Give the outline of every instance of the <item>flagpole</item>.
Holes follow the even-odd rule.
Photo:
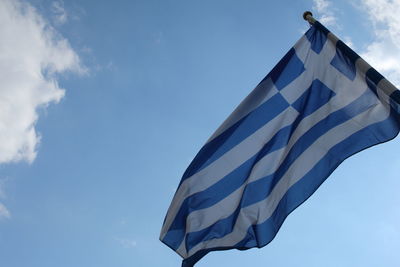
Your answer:
[[[308,11],[305,11],[303,14],[303,19],[309,22],[311,25],[315,23],[316,20],[313,17],[313,16],[312,12]]]

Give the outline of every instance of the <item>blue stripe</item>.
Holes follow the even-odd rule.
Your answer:
[[[226,250],[235,248],[241,250],[257,247],[261,248],[273,240],[287,216],[311,196],[318,188],[341,163],[349,157],[363,150],[380,143],[386,142],[396,137],[399,133],[400,125],[397,115],[392,113],[390,117],[386,120],[378,123],[372,124],[352,135],[340,143],[331,148],[327,154],[301,179],[289,189],[282,199],[270,218],[261,224],[249,226],[246,237],[238,243],[228,247],[217,247],[209,249],[201,250],[183,261],[182,267],[191,267],[204,256],[211,251]]]
[[[204,146],[199,152],[185,172],[181,181],[181,183],[186,179],[206,167],[256,131],[277,116],[287,108],[289,104],[280,94],[276,94],[254,110]]]
[[[239,206],[243,208],[255,203],[261,201],[267,197],[275,186],[297,158],[317,139],[331,129],[368,109],[377,102],[376,96],[371,98],[371,92],[367,91],[360,97],[342,109],[330,114],[327,118],[319,122],[307,132],[296,142],[276,172],[270,175],[264,177],[247,185],[242,195],[241,202]],[[229,233],[232,225],[236,220],[238,213],[238,208],[232,215],[225,219],[221,220],[210,226],[200,231],[196,232],[188,233],[187,238],[188,242],[186,247],[189,249],[202,241],[222,237]],[[291,134],[297,126],[309,112],[305,109],[289,129],[289,126],[284,134],[279,136],[287,143]],[[261,154],[260,159],[269,152],[267,151]],[[312,97],[317,97],[319,94],[311,94]],[[305,108],[312,108],[308,104]],[[290,133],[286,132],[290,129]],[[223,231],[220,229],[226,229]]]

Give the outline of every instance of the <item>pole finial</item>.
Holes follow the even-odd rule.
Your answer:
[[[311,24],[314,24],[315,20],[316,21],[313,17],[313,16],[312,12],[308,11],[305,11],[303,14],[303,19],[307,21]]]
[[[303,19],[306,20],[307,20],[307,17],[308,15],[313,16],[312,12],[309,11],[305,11],[303,14]]]

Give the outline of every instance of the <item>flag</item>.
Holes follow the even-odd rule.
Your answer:
[[[399,107],[400,92],[388,81],[320,23],[316,21],[310,28],[216,131],[201,149],[185,172],[166,215],[159,239],[183,257],[182,266],[192,266],[210,251],[233,249],[243,250],[255,247],[263,247],[272,241],[287,216],[313,194],[341,162],[357,152],[392,139],[399,133],[400,125]]]

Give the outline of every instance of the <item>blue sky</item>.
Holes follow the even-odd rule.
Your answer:
[[[5,0],[0,3],[0,104],[0,212],[0,265],[10,267],[31,267],[180,266],[181,258],[158,240],[163,219],[182,174],[194,156],[211,134],[301,36],[308,26],[301,16],[305,10],[312,10],[315,16],[394,83],[400,86],[400,1],[376,0],[328,1],[324,0],[274,1],[152,1],[95,1]],[[199,262],[198,266],[370,266],[400,266],[399,188],[400,142],[398,138],[390,142],[367,150],[345,161],[308,201],[289,216],[274,241],[261,250],[212,252]]]

